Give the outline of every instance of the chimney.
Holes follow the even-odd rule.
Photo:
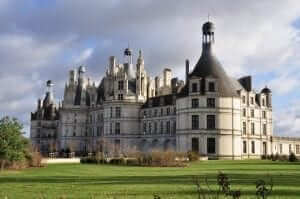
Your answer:
[[[189,69],[189,61],[187,58],[185,63],[186,67],[186,85],[188,81]]]

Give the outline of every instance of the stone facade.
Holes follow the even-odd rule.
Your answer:
[[[54,99],[51,80],[47,82],[47,92],[44,100],[39,99],[37,109],[31,116],[31,138],[34,145],[45,153],[56,151],[74,151],[78,154],[98,151],[102,151],[108,154],[125,154],[132,151],[137,151],[149,152],[153,150],[171,150],[181,152],[194,151],[209,158],[232,159],[259,158],[262,154],[282,153],[286,153],[286,144],[289,148],[288,153],[292,151],[300,155],[300,140],[273,136],[272,109],[272,94],[270,89],[266,88],[257,93],[252,87],[252,80],[250,76],[235,79],[228,76],[212,51],[215,42],[214,25],[209,21],[203,25],[203,35],[202,54],[198,62],[191,72],[189,68],[189,61],[186,59],[186,77],[184,81],[172,77],[172,71],[168,68],[164,69],[161,75],[153,78],[147,73],[142,53],[140,50],[135,66],[132,60],[132,52],[128,47],[124,52],[124,63],[118,63],[114,56],[110,57],[106,73],[99,85],[86,76],[86,69],[82,66],[69,72],[69,78],[65,86],[63,101],[57,105]]]

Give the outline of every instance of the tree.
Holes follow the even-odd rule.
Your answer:
[[[7,116],[4,116],[0,121],[0,158],[1,170],[3,170],[5,165],[9,163],[18,162],[16,161],[21,161],[25,158],[26,150],[27,147],[29,143],[27,139],[23,137],[22,133],[21,131],[23,127],[21,123],[15,118],[11,118]]]

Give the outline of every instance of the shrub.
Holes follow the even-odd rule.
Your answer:
[[[187,154],[189,161],[195,161],[199,160],[199,156],[198,153],[191,151],[190,150]]]
[[[289,159],[290,158],[286,155],[279,155],[279,156],[278,160],[281,161],[288,161]]]
[[[289,161],[290,162],[296,162],[297,161],[297,157],[296,156],[293,152],[289,154],[289,159],[288,157]]]

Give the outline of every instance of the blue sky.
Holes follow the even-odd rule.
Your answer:
[[[82,64],[87,66],[89,75],[98,83],[105,72],[109,55],[116,55],[122,62],[122,51],[129,43],[134,52],[135,59],[139,48],[143,50],[146,68],[151,75],[157,75],[166,67],[172,68],[174,75],[183,79],[185,58],[189,58],[192,66],[196,63],[201,53],[201,26],[207,19],[208,12],[216,26],[216,41],[215,52],[228,74],[236,78],[246,75],[252,75],[255,90],[259,91],[266,85],[273,90],[274,134],[281,135],[300,136],[300,48],[299,44],[300,40],[299,32],[300,28],[300,5],[298,0],[263,0],[257,1],[213,0],[209,1],[195,0],[188,1],[170,0],[159,1],[145,0],[130,0],[126,1],[116,0],[105,1],[93,0],[62,0],[58,1],[48,0],[0,0],[0,58],[1,62],[0,85],[0,116],[8,115],[17,117],[24,123],[25,131],[29,132],[30,112],[35,110],[37,98],[42,97],[45,90],[45,82],[49,79],[54,80],[56,97],[61,100],[65,83],[69,70]]]

